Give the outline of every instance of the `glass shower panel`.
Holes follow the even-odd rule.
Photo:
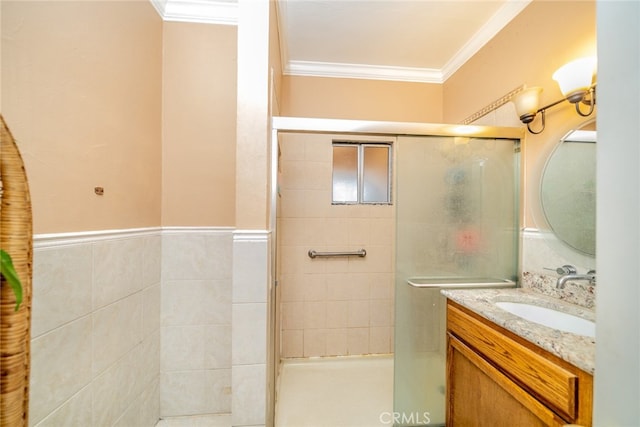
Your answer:
[[[443,137],[400,137],[396,149],[396,293],[394,407],[399,426],[426,425],[445,425],[445,374],[446,340],[445,298],[439,292],[444,287],[469,283],[490,287],[492,283],[515,281],[517,275],[518,241],[518,141],[511,140]],[[409,278],[415,283],[441,283],[435,287],[419,288],[409,285]]]

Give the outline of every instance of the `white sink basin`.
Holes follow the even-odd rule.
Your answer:
[[[595,322],[563,312],[548,308],[532,304],[511,302],[495,302],[498,307],[515,315],[535,323],[555,329],[595,338]]]

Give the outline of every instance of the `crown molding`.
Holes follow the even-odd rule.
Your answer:
[[[229,25],[237,25],[238,19],[238,3],[234,1],[198,0],[150,0],[156,10],[164,21],[185,22],[203,23]]]
[[[323,77],[383,80],[430,83],[443,83],[450,77],[529,4],[533,0],[508,0],[492,17],[445,65],[442,69],[386,66],[362,64],[352,64],[306,61],[293,61],[288,59],[288,46],[286,46],[286,37],[282,38],[281,54],[284,74],[289,75]],[[238,25],[238,1],[202,0],[149,0],[164,21],[206,23],[228,25]],[[278,24],[281,35],[285,36],[282,23],[286,11],[278,2],[277,13],[280,17]]]
[[[533,0],[508,0],[441,69],[381,66],[361,64],[348,64],[306,61],[293,61],[288,59],[288,48],[286,44],[286,37],[282,37],[281,55],[284,66],[283,73],[289,75],[323,77],[386,80],[429,83],[443,83],[450,77],[485,45],[528,5]],[[281,15],[285,14],[285,8],[278,7],[277,11]],[[279,20],[279,31],[283,34],[284,29]]]
[[[441,70],[434,69],[405,67],[383,66],[374,65],[334,63],[307,61],[289,61],[284,68],[283,73],[287,75],[341,78],[347,78],[400,81],[430,83],[443,83]]]
[[[527,6],[533,0],[509,0],[477,31],[474,35],[445,65],[441,70],[444,82],[450,77],[463,65],[471,58],[484,46]]]

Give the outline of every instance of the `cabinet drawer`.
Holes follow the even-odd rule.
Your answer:
[[[561,427],[567,424],[561,417],[530,394],[485,359],[461,341],[448,333],[447,372],[447,387],[448,391],[447,408],[447,427],[465,426],[484,427],[511,427],[516,426],[539,427]]]
[[[577,417],[577,407],[576,402],[578,387],[578,376],[551,361],[475,318],[449,303],[448,310],[448,328],[450,332],[474,348],[498,368],[541,401],[556,411],[569,422],[575,421]]]

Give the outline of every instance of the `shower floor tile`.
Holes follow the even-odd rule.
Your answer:
[[[389,421],[393,408],[393,356],[364,356],[310,359],[294,359],[286,360],[281,364],[277,393],[275,427],[358,427],[391,426]]]

